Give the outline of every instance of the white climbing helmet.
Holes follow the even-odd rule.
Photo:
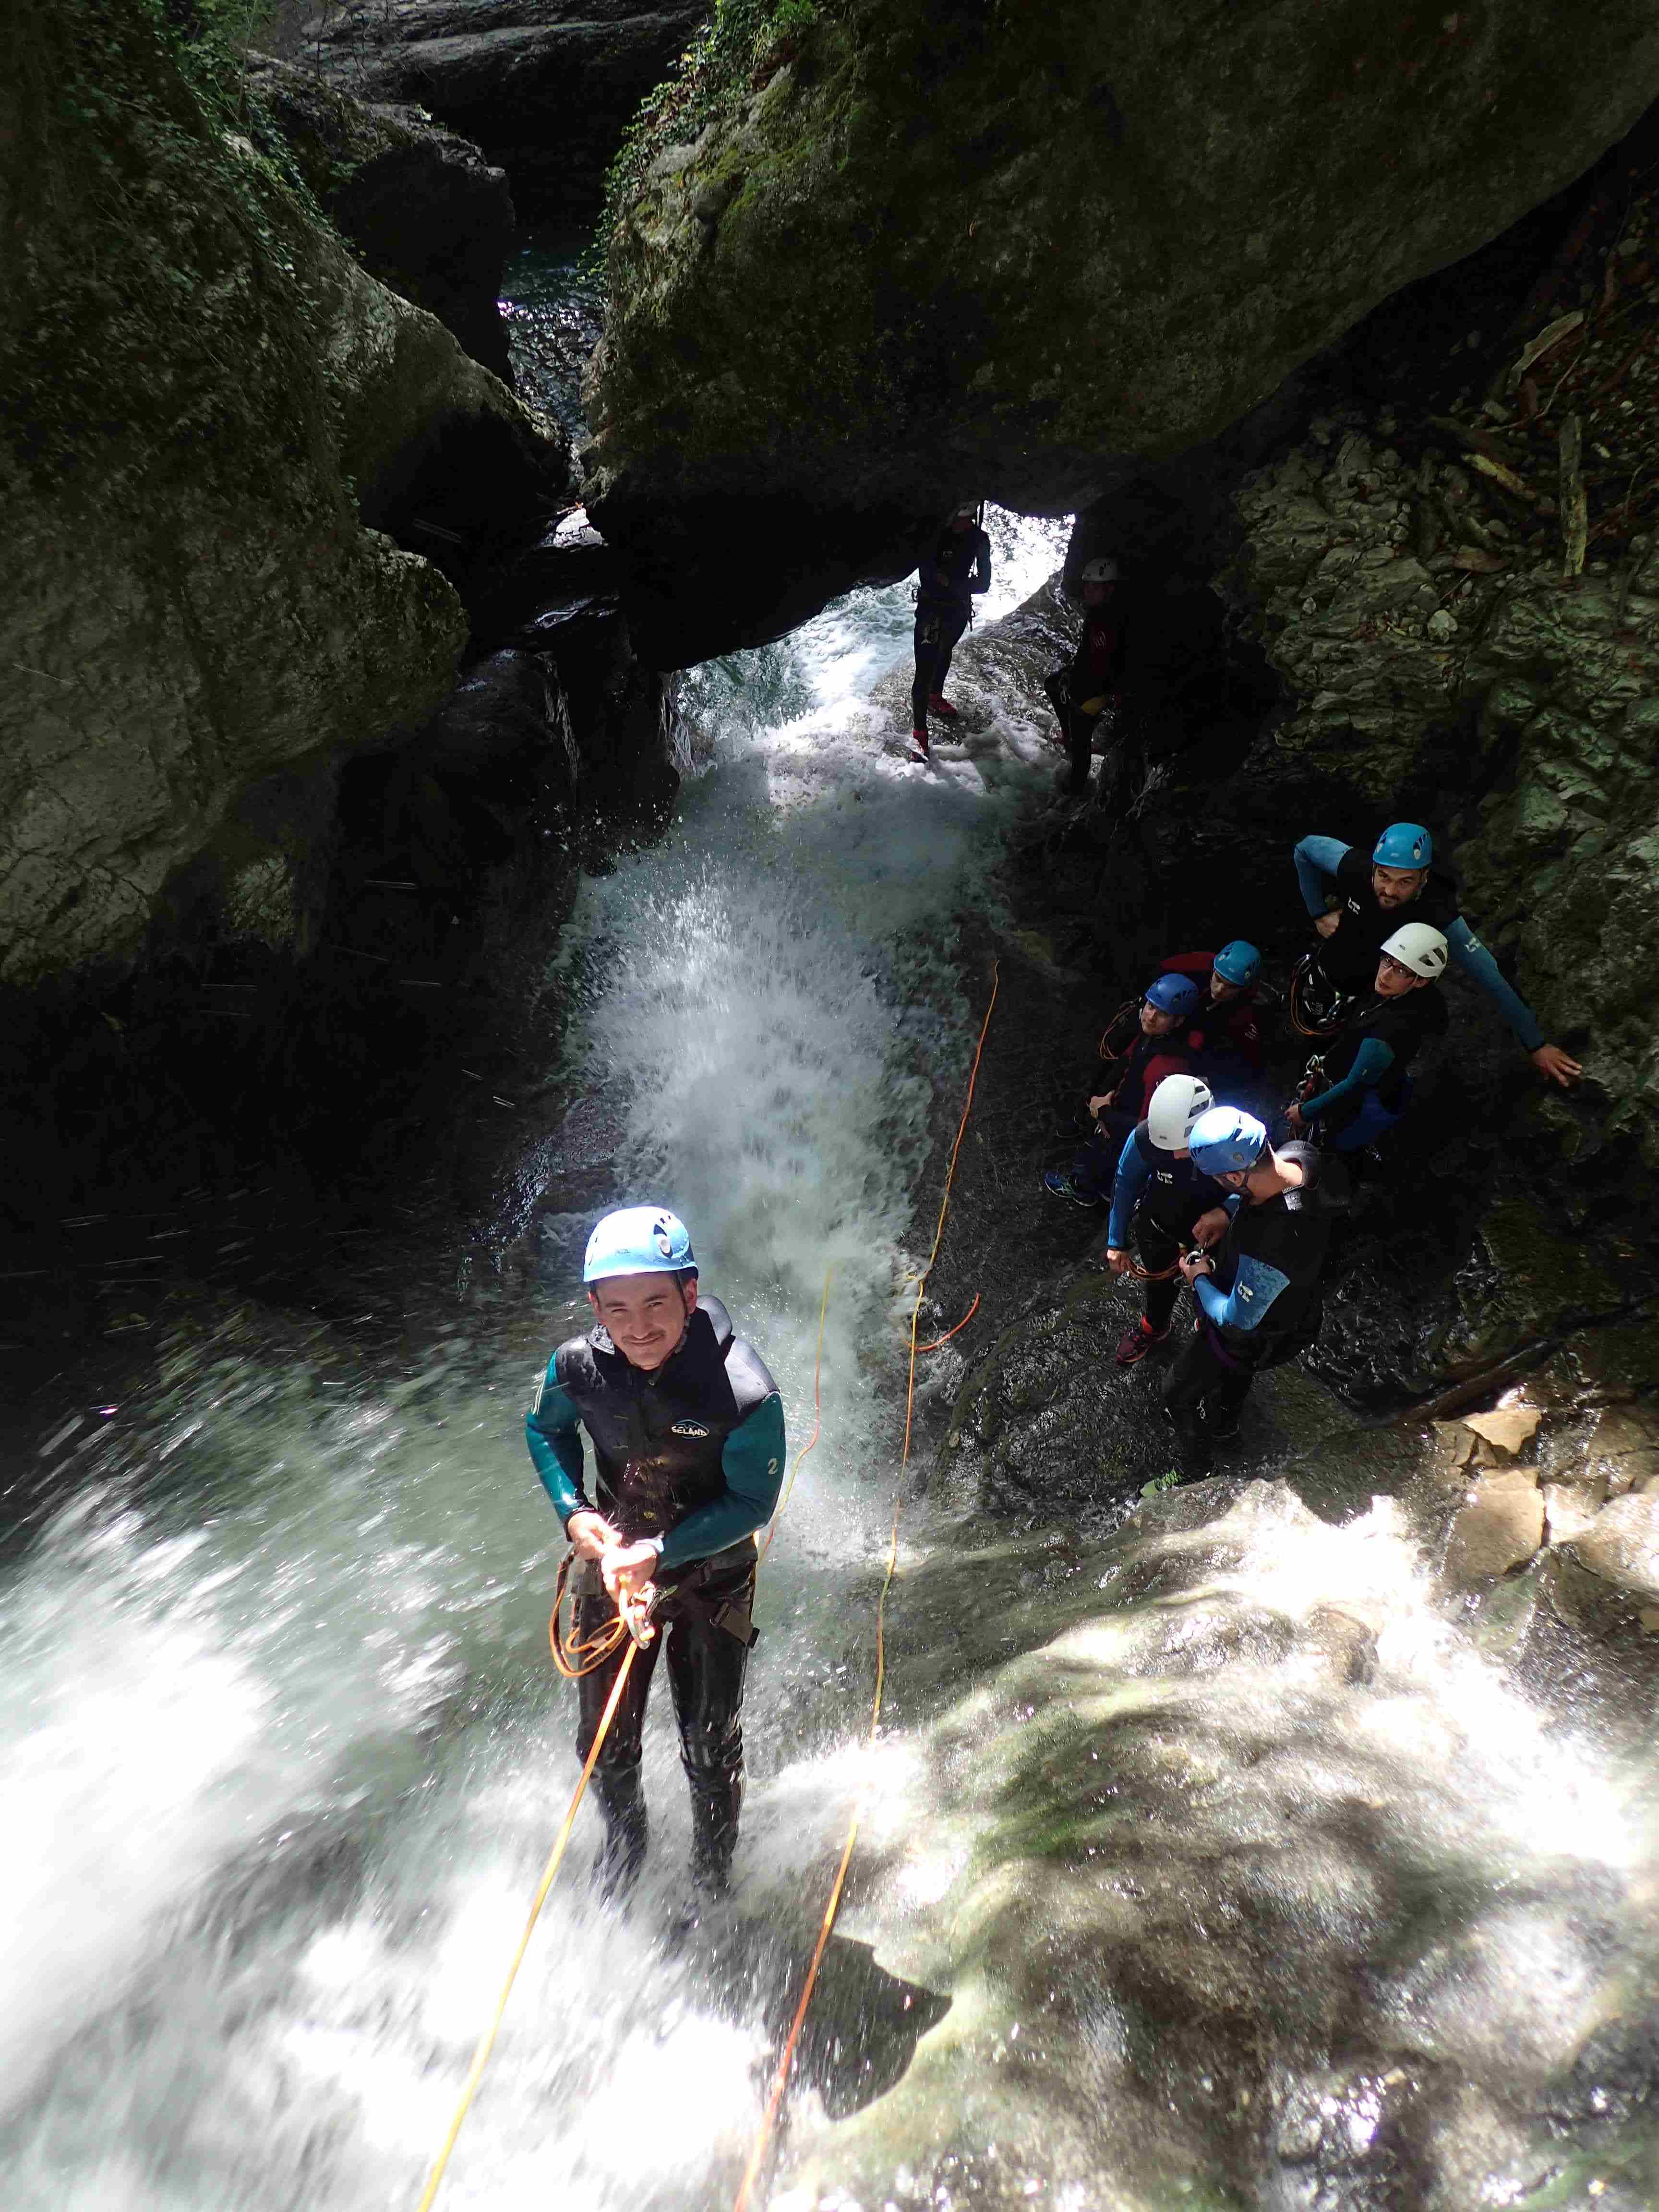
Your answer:
[[[1448,941],[1441,931],[1424,922],[1407,922],[1394,933],[1384,943],[1380,951],[1421,978],[1433,981],[1443,973],[1448,960]]]
[[[1203,1080],[1191,1075],[1176,1074],[1166,1077],[1156,1086],[1149,1103],[1146,1118],[1148,1136],[1154,1146],[1171,1152],[1185,1149],[1192,1126],[1213,1103],[1212,1093]]]
[[[1118,581],[1120,571],[1117,562],[1110,556],[1101,556],[1090,561],[1081,571],[1080,581],[1084,583],[1109,583]]]

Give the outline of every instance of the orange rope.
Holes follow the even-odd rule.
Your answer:
[[[462,2126],[494,2046],[513,1986],[542,1909],[556,1875],[574,1823],[576,1814],[626,1686],[638,1645],[631,1643],[623,1657],[593,1741],[532,1903],[493,2016],[481,2037],[447,2135],[432,2168],[416,2212],[430,2212]]]
[[[911,1320],[906,1419],[901,1465],[895,1496],[887,1561],[877,1608],[875,1685],[866,1749],[872,1750],[878,1739],[884,1686],[884,1622],[886,1601],[896,1571],[899,1519],[912,1437],[919,1316],[926,1284],[940,1249],[957,1161],[971,1109],[986,1037],[1000,986],[1000,963],[993,963],[993,988],[975,1048],[965,1100],[949,1161],[933,1242],[927,1265],[919,1277]],[[839,1907],[859,1830],[866,1784],[861,1782],[836,1875],[796,2012],[775,2075],[767,2106],[733,2207],[733,2212],[744,2212],[771,2139],[793,2065],[799,2039]]]
[[[785,1490],[777,1504],[763,1544],[759,1548],[758,1559],[763,1560],[770,1547],[778,1524],[789,1501],[801,1463],[818,1441],[821,1426],[821,1407],[820,1387],[822,1354],[831,1270],[827,1267],[820,1311],[814,1372],[814,1425],[811,1437],[796,1455]]]
[[[598,1633],[580,1641],[575,1639],[573,1601],[572,1635],[568,1640],[562,1632],[560,1623],[570,1569],[576,1553],[568,1551],[558,1570],[555,1602],[549,1623],[550,1644],[556,1666],[562,1675],[572,1681],[592,1672],[608,1658],[630,1632],[621,1609]]]
[[[962,1320],[939,1339],[916,1347],[918,1353],[927,1353],[939,1349],[963,1328],[972,1318],[980,1303],[980,1294],[975,1292],[971,1304]]]

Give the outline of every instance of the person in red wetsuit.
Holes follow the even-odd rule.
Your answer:
[[[1042,1177],[1046,1190],[1092,1210],[1108,1202],[1125,1139],[1146,1115],[1152,1093],[1167,1075],[1192,1073],[1196,1049],[1193,1041],[1194,1020],[1202,1004],[1199,986],[1183,975],[1161,975],[1155,978],[1135,1006],[1136,1023],[1120,1045],[1109,1029],[1101,1053],[1113,1073],[1109,1086],[1088,1100],[1094,1132],[1067,1169],[1053,1169]]]
[[[1160,974],[1189,976],[1203,994],[1193,1026],[1199,1071],[1215,1090],[1249,1083],[1261,1075],[1266,1055],[1255,995],[1261,965],[1260,951],[1247,940],[1235,939],[1217,953],[1197,951],[1170,956],[1160,964]]]
[[[1067,796],[1082,798],[1089,788],[1094,735],[1102,714],[1115,702],[1121,685],[1126,635],[1119,599],[1119,568],[1115,560],[1105,556],[1091,561],[1082,569],[1079,586],[1085,620],[1073,661],[1051,673],[1044,686],[1059,717],[1069,751],[1070,772],[1061,788]]]

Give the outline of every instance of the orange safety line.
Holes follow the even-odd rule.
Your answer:
[[[537,1891],[494,2014],[481,2038],[446,2140],[434,2164],[416,2212],[430,2212],[460,2130],[492,2051],[511,1992],[541,1911],[558,1871],[580,1802],[627,1684],[638,1644],[629,1642],[568,1810]]]
[[[831,1270],[827,1267],[820,1311],[814,1372],[814,1426],[811,1437],[795,1457],[785,1490],[777,1504],[763,1544],[760,1547],[757,1562],[765,1559],[774,1539],[778,1524],[789,1501],[801,1463],[818,1442],[821,1426],[821,1407],[820,1387],[822,1354]]]
[[[951,1155],[933,1245],[926,1267],[918,1279],[911,1322],[906,1419],[901,1466],[895,1498],[886,1567],[878,1598],[876,1624],[876,1673],[867,1748],[872,1750],[878,1739],[884,1685],[884,1622],[886,1599],[896,1575],[900,1511],[912,1436],[919,1316],[925,1286],[940,1248],[959,1153],[972,1105],[985,1040],[1000,986],[1000,963],[993,963],[993,988],[975,1052],[964,1104]],[[838,1910],[859,1830],[866,1783],[861,1781],[836,1873],[795,2014],[775,2075],[768,2103],[733,2207],[733,2212],[746,2212],[750,2194],[772,2136],[793,2062],[796,2048]]]
[[[916,1347],[918,1353],[927,1353],[939,1349],[963,1328],[973,1317],[980,1302],[980,1294],[975,1292],[971,1304],[962,1320],[939,1339]]]

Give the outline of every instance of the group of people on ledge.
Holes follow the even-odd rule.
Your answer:
[[[1439,981],[1449,962],[1471,976],[1498,1006],[1542,1074],[1565,1088],[1583,1073],[1579,1062],[1550,1042],[1462,915],[1455,879],[1436,863],[1431,833],[1419,823],[1395,823],[1382,831],[1369,857],[1331,837],[1306,836],[1293,849],[1297,878],[1319,940],[1297,965],[1287,998],[1295,1027],[1320,1043],[1293,1097],[1275,1113],[1261,1006],[1261,956],[1253,943],[1237,939],[1217,951],[1173,955],[1108,1024],[1099,1048],[1109,1079],[1087,1099],[1088,1136],[1069,1166],[1044,1175],[1049,1193],[1109,1214],[1102,1256],[1115,1274],[1136,1274],[1146,1282],[1145,1310],[1116,1345],[1116,1363],[1133,1367],[1170,1336],[1181,1282],[1194,1291],[1195,1330],[1170,1370],[1164,1398],[1187,1475],[1207,1473],[1214,1445],[1232,1437],[1255,1374],[1293,1358],[1317,1337],[1332,1219],[1350,1201],[1349,1165],[1399,1125],[1413,1102],[1413,1061],[1449,1026]]]

